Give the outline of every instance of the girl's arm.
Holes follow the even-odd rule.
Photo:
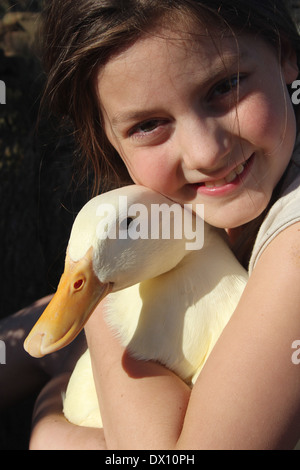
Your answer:
[[[287,229],[275,238],[262,255],[247,285],[240,303],[216,345],[197,381],[191,394],[185,385],[173,374],[157,364],[140,362],[129,358],[105,325],[100,308],[93,314],[86,327],[87,338],[91,353],[97,390],[102,412],[107,447],[117,449],[276,449],[293,448],[300,435],[300,366],[292,363],[292,343],[300,337],[300,222]]]
[[[172,441],[173,446],[181,431],[182,425],[190,395],[190,390],[177,376],[161,365],[151,362],[138,361],[131,358],[122,347],[103,319],[101,308],[97,308],[90,319],[86,332],[92,358],[94,377],[98,395],[106,442],[108,449],[167,449]],[[93,331],[96,327],[97,333]]]

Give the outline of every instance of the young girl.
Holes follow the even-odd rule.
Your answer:
[[[131,180],[154,189],[180,203],[205,204],[205,221],[227,231],[230,240],[249,270],[250,278],[239,305],[216,345],[192,391],[179,378],[159,364],[133,360],[127,355],[103,320],[101,307],[96,309],[85,328],[105,430],[77,428],[62,417],[60,395],[67,376],[56,377],[42,392],[37,403],[30,448],[189,449],[293,449],[300,435],[300,369],[292,359],[294,343],[300,336],[300,155],[296,143],[297,124],[289,87],[298,77],[297,54],[299,50],[299,38],[282,0],[65,0],[52,0],[47,8],[45,25],[46,63],[49,79],[45,94],[56,112],[71,119],[84,157],[92,162],[101,184],[111,185],[113,175],[118,177],[118,184],[126,184]]]

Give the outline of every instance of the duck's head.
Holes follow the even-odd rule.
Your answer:
[[[34,357],[41,357],[62,348],[71,342],[81,330],[98,303],[110,292],[115,292],[137,283],[157,276],[174,268],[187,253],[187,241],[183,227],[185,211],[180,205],[149,189],[138,185],[134,185],[112,191],[96,197],[87,203],[79,213],[73,225],[66,255],[65,268],[56,292],[52,300],[26,339],[24,345],[27,352]]]

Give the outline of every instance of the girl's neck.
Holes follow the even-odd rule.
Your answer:
[[[279,197],[282,190],[282,186],[284,182],[286,174],[290,166],[289,164],[287,168],[281,178],[281,179],[275,188],[271,199],[268,205],[261,215],[246,224],[233,229],[227,229],[226,231],[228,235],[229,242],[232,249],[237,258],[244,267],[247,270],[251,255],[258,231],[269,210]]]

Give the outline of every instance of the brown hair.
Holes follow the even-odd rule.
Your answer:
[[[260,35],[279,52],[282,41],[288,41],[296,50],[300,52],[299,39],[297,31],[282,0],[196,0],[47,0],[47,6],[44,13],[44,64],[48,79],[44,96],[53,112],[58,115],[71,120],[75,136],[79,145],[84,169],[91,162],[95,177],[94,191],[102,190],[131,182],[128,173],[121,159],[106,137],[103,126],[94,84],[95,73],[115,54],[132,44],[164,19],[168,25],[178,24],[178,17],[182,22],[194,19],[207,27],[216,26],[220,32],[231,30],[237,35],[241,32],[252,32]]]

